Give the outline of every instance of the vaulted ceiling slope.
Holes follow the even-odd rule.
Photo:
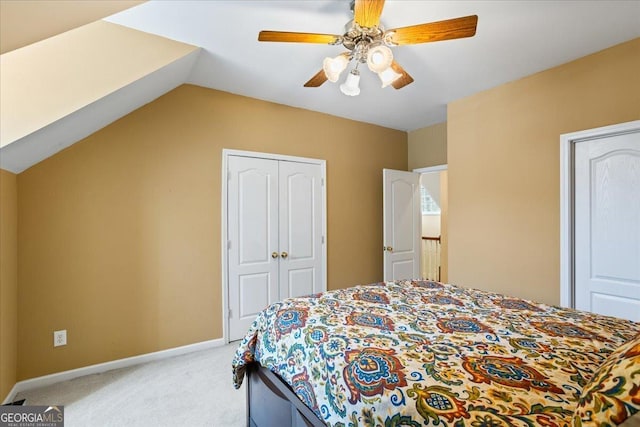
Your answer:
[[[13,172],[20,172],[83,138],[178,86],[186,80],[198,56],[200,48],[104,21],[98,21],[4,54],[0,58],[0,167]]]
[[[102,0],[98,1],[40,0],[1,0],[0,5],[0,55],[87,24],[140,4],[146,0]]]

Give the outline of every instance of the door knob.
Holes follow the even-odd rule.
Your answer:
[[[272,252],[271,256],[275,259],[279,257],[277,256],[279,256],[277,252]]]
[[[288,257],[288,253],[286,252],[282,252],[281,255],[282,258],[286,259]]]
[[[386,249],[388,252],[392,252],[393,250],[394,249],[390,246],[387,246]]]

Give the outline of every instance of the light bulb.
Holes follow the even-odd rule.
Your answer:
[[[369,49],[367,56],[367,64],[370,70],[373,72],[379,73],[385,70],[390,66],[393,61],[393,55],[390,49],[384,45],[380,45]]]
[[[348,75],[345,83],[341,84],[340,89],[343,94],[350,96],[356,96],[360,94],[360,90],[359,86],[360,76],[358,69],[353,69]]]
[[[323,69],[328,80],[332,82],[336,82],[338,80],[341,73],[347,67],[349,60],[345,55],[340,55],[334,58],[328,57],[324,59],[323,64]]]
[[[371,61],[374,65],[378,65],[382,63],[384,60],[384,55],[380,52],[376,51],[371,54]]]

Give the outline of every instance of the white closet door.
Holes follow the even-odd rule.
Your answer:
[[[575,148],[575,302],[578,309],[640,321],[640,133],[636,132],[605,137],[576,143]]]
[[[241,339],[246,333],[258,313],[270,304],[278,300],[278,268],[279,256],[274,258],[273,254],[278,255],[278,161],[254,158],[230,156],[228,160],[228,234],[229,242],[228,255],[229,341]]]
[[[384,281],[419,278],[421,241],[419,174],[411,172],[383,169],[383,229]]]
[[[280,161],[279,166],[279,203],[280,269],[279,278],[280,298],[294,297],[323,291],[322,272],[322,203],[321,182],[322,174],[320,165],[285,161]]]

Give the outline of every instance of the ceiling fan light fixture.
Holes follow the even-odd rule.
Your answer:
[[[386,46],[382,45],[378,45],[369,49],[367,55],[367,64],[369,68],[372,72],[379,73],[384,71],[388,69],[393,61],[393,55],[391,49]]]
[[[341,45],[348,51],[337,57],[324,59],[323,68],[304,84],[304,87],[318,87],[327,81],[336,82],[351,61],[355,62],[355,69],[350,72],[346,80],[340,87],[343,93],[352,96],[360,94],[358,65],[366,63],[371,72],[378,74],[383,88],[391,84],[396,89],[400,89],[415,81],[393,58],[393,53],[389,47],[433,42],[471,37],[475,36],[477,27],[478,15],[472,15],[402,27],[387,30],[379,23],[385,0],[350,0],[353,19],[347,23],[343,35],[317,33],[263,30],[258,33],[258,42],[287,42]]]
[[[343,94],[350,96],[356,96],[360,94],[359,82],[360,80],[360,74],[357,69],[353,69],[348,75],[346,81],[340,85],[340,89]]]
[[[342,72],[347,66],[349,62],[348,58],[344,55],[340,54],[334,58],[326,57],[323,62],[323,70],[328,80],[332,82],[336,82]]]
[[[378,73],[378,77],[380,78],[382,84],[382,88],[384,88],[391,84],[395,81],[402,76],[402,75],[396,72],[392,67],[388,67],[388,68]]]

